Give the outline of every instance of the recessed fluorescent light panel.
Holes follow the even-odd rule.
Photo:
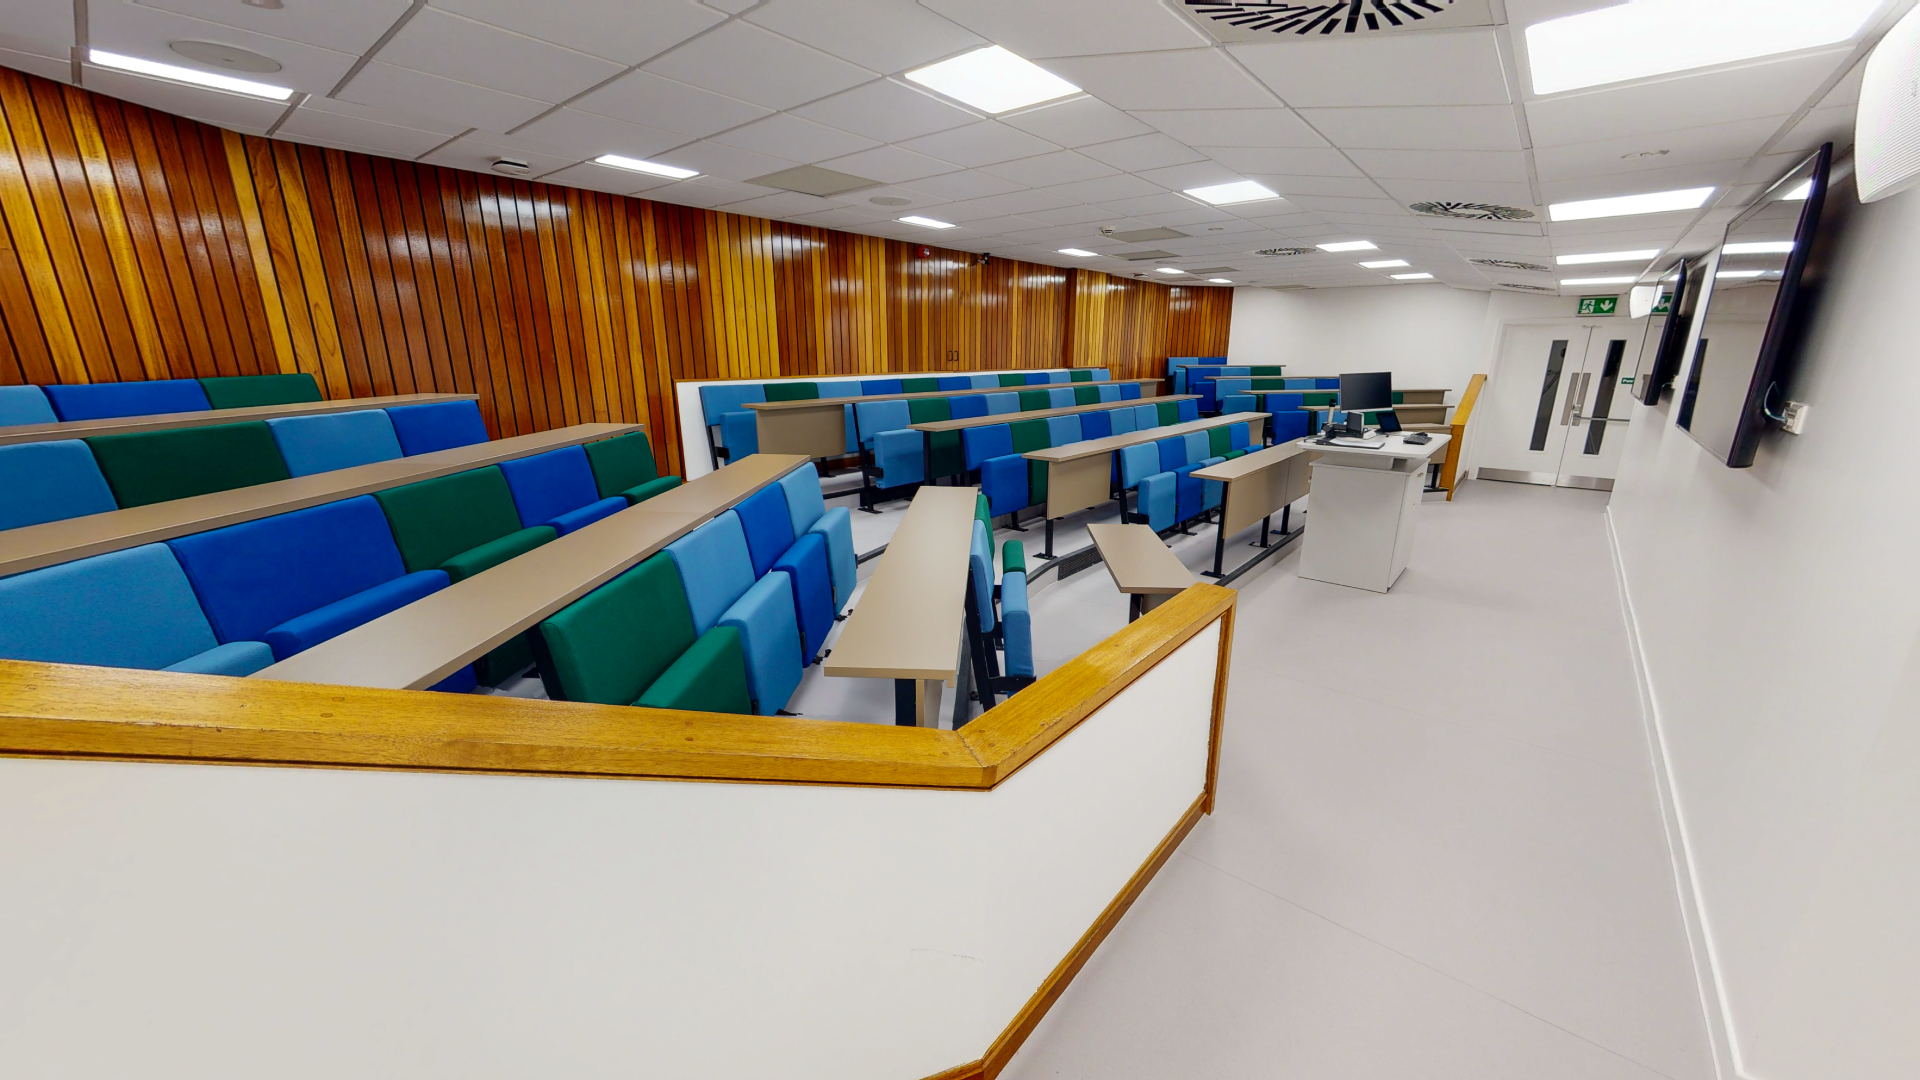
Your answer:
[[[1760,277],[1774,271],[1758,270],[1725,270],[1716,272],[1716,278],[1735,279],[1747,279]]]
[[[1062,249],[1058,249],[1058,253],[1080,258],[1093,257],[1097,254],[1083,249],[1073,248],[1066,248]]]
[[[1434,276],[1430,273],[1422,273],[1395,274],[1390,276],[1395,280],[1409,281],[1426,280],[1432,280]]]
[[[954,224],[918,215],[910,215],[898,218],[899,221],[927,228],[944,230],[956,227]]]
[[[1408,261],[1400,259],[1359,262],[1358,266],[1369,269],[1381,269],[1401,267],[1406,267],[1410,265]]]
[[[673,179],[684,179],[699,175],[698,171],[612,154],[607,154],[594,159],[596,164]]]
[[[1525,31],[1533,92],[1543,95],[1804,50],[1845,41],[1853,37],[1882,5],[1881,0],[1639,0],[1530,25]]]
[[[1794,241],[1755,242],[1744,242],[1730,243],[1723,246],[1722,250],[1724,254],[1736,255],[1743,254],[1788,254],[1794,249]]]
[[[89,61],[96,65],[151,77],[277,101],[287,101],[294,91],[288,88],[97,50],[89,50]]]
[[[1809,198],[1813,181],[1809,178],[1784,194],[1780,197],[1781,201],[1804,201]]]
[[[906,73],[905,78],[989,113],[997,114],[1079,93],[1080,88],[997,45],[988,47]]]
[[[1716,189],[1705,187],[1553,204],[1548,207],[1551,221],[1568,221],[1669,212],[1696,209],[1703,205]]]
[[[1647,249],[1557,256],[1557,265],[1579,265],[1626,262],[1644,262],[1654,258],[1660,254],[1659,249]]]
[[[1221,278],[1210,278],[1208,281],[1215,284],[1232,284],[1231,279]]]
[[[1377,250],[1377,246],[1373,242],[1361,240],[1316,245],[1320,251],[1332,253],[1339,253],[1372,250]]]
[[[1214,205],[1227,205],[1280,198],[1277,193],[1254,181],[1241,181],[1232,183],[1188,189],[1184,193]]]
[[[1561,279],[1560,285],[1564,287],[1629,284],[1636,281],[1637,277],[1630,275],[1626,276],[1615,276]]]
[[[1180,269],[1169,267],[1157,267],[1156,272],[1167,275],[1184,275],[1186,272]]]

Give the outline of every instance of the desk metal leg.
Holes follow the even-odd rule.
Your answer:
[[[1271,515],[1262,518],[1262,525],[1259,546],[1264,549],[1269,546],[1269,536],[1271,521]]]
[[[1142,613],[1141,594],[1129,594],[1129,623],[1138,620]]]
[[[1054,526],[1054,519],[1048,517],[1045,521],[1044,532],[1045,539],[1043,551],[1035,557],[1050,560],[1056,557],[1053,552]]]
[[[1289,524],[1290,520],[1291,503],[1282,509],[1282,521],[1280,526],[1280,530],[1284,537],[1290,532]]]
[[[918,726],[917,703],[917,679],[895,679],[895,702],[896,726]]]
[[[1226,535],[1225,516],[1222,512],[1217,528],[1213,567],[1211,571],[1203,572],[1203,576],[1214,578],[1223,577],[1223,564]]]
[[[942,698],[943,680],[937,679],[919,680],[919,696],[917,712],[918,726],[933,729],[939,729],[939,706]]]

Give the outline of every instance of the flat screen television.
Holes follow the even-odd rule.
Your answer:
[[[1656,405],[1678,372],[1706,272],[1707,259],[1697,258],[1676,263],[1659,281],[1666,311],[1648,316],[1651,320],[1634,376],[1632,394],[1647,405]]]
[[[1826,144],[1786,174],[1728,226],[1723,242],[1709,254],[1695,322],[1692,362],[1674,419],[1699,444],[1732,468],[1751,467],[1771,410],[1779,404],[1779,384],[1788,377],[1809,317],[1814,283],[1803,281],[1828,197],[1832,144]]]

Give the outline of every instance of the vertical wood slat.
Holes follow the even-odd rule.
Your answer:
[[[816,378],[1061,365],[1109,367],[1117,378],[1163,375],[1166,355],[1223,355],[1232,305],[1231,290],[1168,286],[950,251],[825,229],[476,174],[237,134],[0,69],[0,381],[91,381],[284,371],[311,371],[330,397],[421,391],[476,391],[490,429],[504,436],[597,419],[646,422],[662,469],[680,471],[677,381],[792,376]]]

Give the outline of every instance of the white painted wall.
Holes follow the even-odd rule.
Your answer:
[[[1815,404],[1805,436],[1768,435],[1752,469],[1728,470],[1670,423],[1669,406],[1638,407],[1610,511],[1683,856],[1683,892],[1693,893],[1711,1017],[1724,1024],[1723,1064],[1755,1080],[1889,1080],[1914,1076],[1920,1017],[1920,561],[1920,483],[1904,445],[1905,403],[1920,399],[1913,297],[1920,292],[1920,197],[1909,194],[1861,210],[1789,395]]]
[[[991,793],[0,759],[0,1075],[30,1077],[258,1078],[782,1077],[891,1080],[929,1075],[978,1058],[1203,790],[1219,626],[1216,622]]]
[[[1230,364],[1285,364],[1290,374],[1334,376],[1342,372],[1392,370],[1396,386],[1450,388],[1455,402],[1473,372],[1486,370],[1483,336],[1490,295],[1436,284],[1290,291],[1244,288],[1235,289],[1228,353]]]

